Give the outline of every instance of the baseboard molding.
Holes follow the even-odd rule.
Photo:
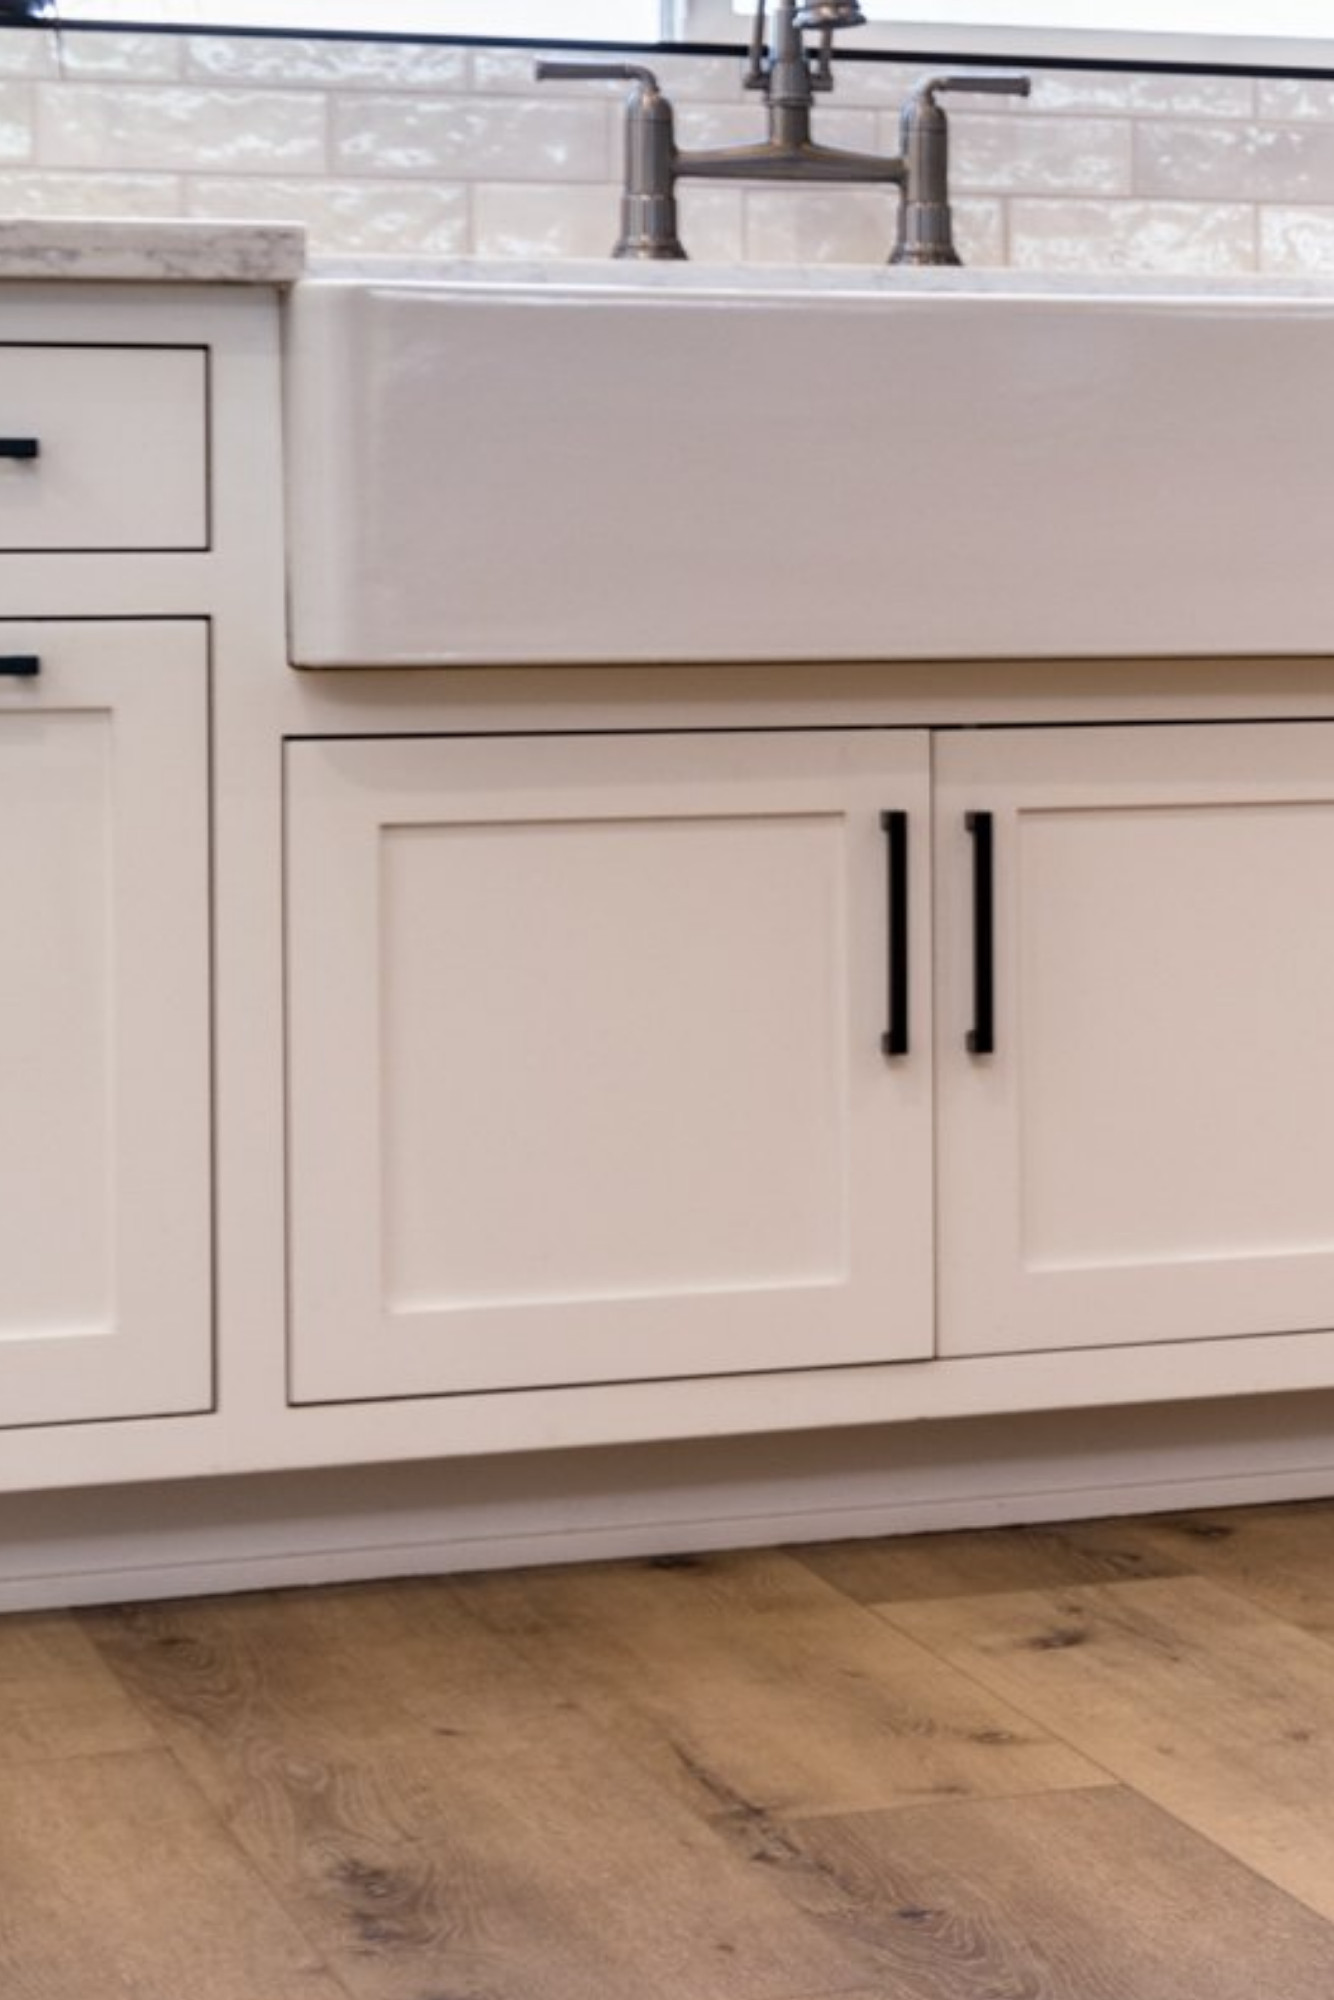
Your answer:
[[[538,1565],[1318,1498],[1334,1495],[1334,1395],[955,1423],[424,1465],[362,1467],[308,1474],[7,1497],[0,1504],[0,1612]]]

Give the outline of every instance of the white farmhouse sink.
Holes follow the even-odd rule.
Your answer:
[[[780,274],[612,265],[552,267],[449,265],[330,271],[295,287],[288,325],[292,655],[302,665],[1334,653],[1334,290],[1315,283],[1026,280],[1009,274],[895,272]]]

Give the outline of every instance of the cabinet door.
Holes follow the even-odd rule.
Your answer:
[[[309,742],[289,744],[292,1377],[298,1402],[846,1364],[928,1353],[932,1336],[927,744],[925,737],[835,733]],[[886,1058],[889,910],[884,808],[913,813],[909,1053]]]
[[[204,1409],[211,1395],[210,1137],[206,639],[203,626],[185,622],[6,622],[0,625],[0,1339],[0,1425],[21,1425]]]
[[[944,738],[937,747],[937,876],[940,886],[940,1347],[947,1355],[1177,1340],[1334,1326],[1334,725],[999,731]],[[995,1053],[969,1053],[964,1041],[974,1013],[974,833],[967,814],[991,814],[994,837]]]

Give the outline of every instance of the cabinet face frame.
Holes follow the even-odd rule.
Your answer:
[[[0,676],[0,753],[13,760],[0,799],[6,853],[0,875],[12,963],[0,1050],[11,1143],[0,1166],[9,1249],[0,1259],[0,1428],[208,1410],[213,1400],[209,862],[208,635],[204,620],[0,621],[0,655],[40,663],[39,673]]]
[[[939,1351],[947,1357],[1197,1341],[1324,1329],[1334,1324],[1334,1065],[1326,1044],[1334,1007],[1334,724],[1309,723],[1240,729],[1205,725],[974,732],[937,739],[935,808],[938,888]],[[994,1054],[967,1052],[974,946],[968,815],[983,813],[994,826],[996,1036]]]
[[[742,733],[474,740],[422,739],[292,743],[287,747],[293,1400],[301,1403],[813,1368],[922,1357],[932,1351],[928,744],[921,732]],[[911,1048],[902,1058],[885,1055],[890,910],[885,810],[910,815]],[[603,1036],[614,1070],[591,1111],[558,1073],[557,1027],[586,1057]],[[505,1174],[516,1182],[512,1286],[487,1259],[467,1282],[475,1237],[505,1236]],[[745,1250],[719,1242],[705,1210],[736,1201]],[[460,1021],[483,1071],[477,1096],[447,1040]],[[591,1160],[587,1176],[606,1215],[582,1216],[568,1186]],[[454,1259],[432,1247],[432,1214],[442,1234],[461,1221]],[[591,1025],[579,1017],[604,991],[622,995]],[[415,1069],[395,1082],[398,1044],[410,1041]],[[492,948],[510,952],[513,971],[493,980]],[[714,1152],[758,1183],[741,1191]],[[466,1102],[474,1137],[448,1129]],[[547,921],[545,869],[553,897],[570,899]],[[544,1189],[565,1222],[547,1227]],[[486,891],[469,892],[468,852]],[[807,1229],[800,1189],[822,1218]],[[447,1046],[431,1052],[436,1012]],[[528,1064],[521,1088],[504,1071]]]

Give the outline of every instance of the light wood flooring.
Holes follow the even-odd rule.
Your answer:
[[[896,2000],[1334,2000],[1334,1503],[494,1575],[0,1619],[0,1987],[7,2000]]]

